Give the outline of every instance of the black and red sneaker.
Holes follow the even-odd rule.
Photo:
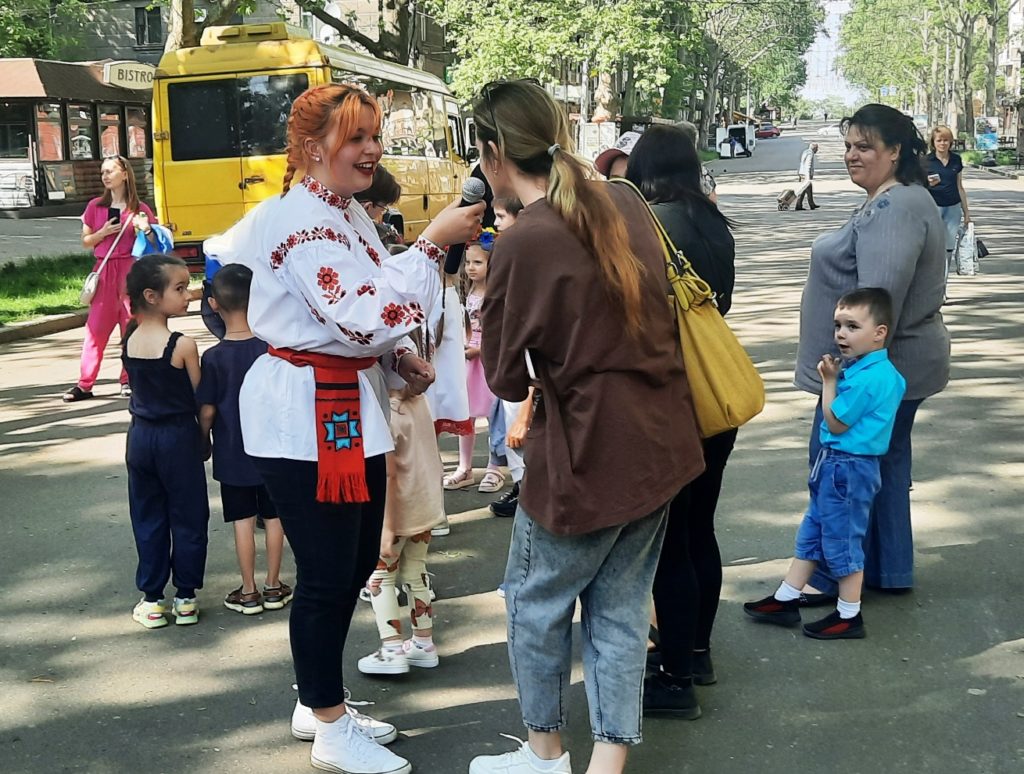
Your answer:
[[[743,608],[745,613],[758,621],[770,623],[782,626],[792,626],[801,623],[798,600],[794,600],[785,602],[778,600],[773,596],[769,596],[757,601],[744,603]]]
[[[842,619],[837,609],[828,616],[818,621],[804,625],[803,630],[804,634],[809,637],[822,640],[845,639],[857,639],[864,638],[866,633],[861,613],[849,619]]]

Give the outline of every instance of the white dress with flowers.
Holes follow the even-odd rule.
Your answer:
[[[274,347],[358,358],[379,356],[394,381],[394,367],[402,339],[419,326],[440,300],[440,265],[445,252],[423,238],[401,255],[389,256],[363,208],[329,190],[308,176],[285,195],[264,201],[224,234],[207,240],[203,250],[223,264],[240,263],[253,270],[248,319],[254,334]],[[256,361],[246,376],[239,399],[245,450],[251,456],[309,461],[317,460],[314,409],[314,379],[311,367],[297,367],[276,356],[264,355]],[[386,417],[377,396],[382,388],[379,367],[359,373],[364,456],[369,457],[392,450],[393,445]]]

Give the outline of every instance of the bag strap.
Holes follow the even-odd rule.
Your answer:
[[[631,181],[615,177],[610,183],[624,186],[632,190],[642,203],[655,227],[662,245],[666,266],[666,275],[674,294],[683,311],[694,305],[699,305],[708,301],[714,302],[715,293],[708,283],[698,276],[691,263],[674,244],[666,229],[640,191]]]
[[[97,269],[95,273],[100,274],[111,256],[113,251],[134,217],[134,213],[129,213],[120,231],[108,250],[106,255]]]

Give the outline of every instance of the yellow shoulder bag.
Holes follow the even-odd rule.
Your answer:
[[[765,402],[764,384],[754,364],[718,310],[711,287],[698,276],[684,254],[674,246],[667,232],[638,189],[629,181],[618,179],[612,182],[627,185],[635,191],[647,209],[660,237],[665,258],[667,278],[670,286],[669,302],[674,308],[685,367],[691,391],[699,432],[703,439],[743,425],[763,410]]]

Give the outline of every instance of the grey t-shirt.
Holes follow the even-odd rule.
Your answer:
[[[833,338],[833,316],[836,303],[843,294],[859,287],[883,287],[893,296],[895,324],[889,340],[890,359],[908,383],[904,399],[921,399],[942,391],[949,379],[950,340],[940,312],[945,290],[945,231],[937,208],[923,185],[895,185],[868,204],[861,206],[840,230],[819,236],[812,245],[809,274],[801,300],[800,335],[794,384],[800,389],[820,395],[821,381],[816,369],[823,353],[839,354]]]

